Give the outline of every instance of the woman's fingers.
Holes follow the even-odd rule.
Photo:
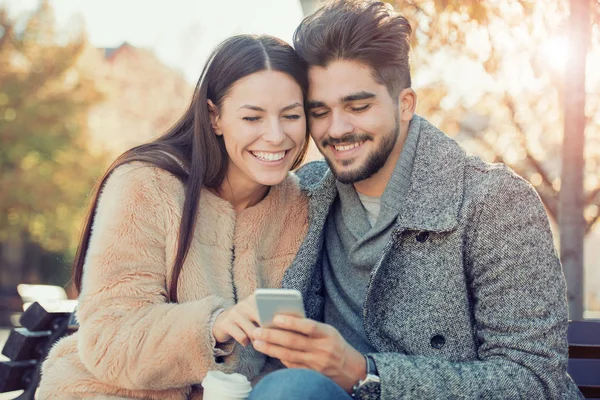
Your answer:
[[[238,304],[242,313],[252,322],[258,325],[259,323],[258,311],[257,309],[255,300],[253,295],[251,295]]]
[[[252,333],[257,327],[254,323],[249,320],[245,319],[240,319],[238,322],[238,327],[243,330],[247,337],[251,338]]]
[[[228,315],[230,310],[225,310],[219,314],[214,322],[212,329],[213,336],[218,343],[224,343],[228,341],[231,337],[228,332],[226,328],[229,323]]]
[[[245,310],[240,307],[236,306],[227,316],[228,321],[226,330],[229,335],[235,338],[238,342],[244,346],[247,346],[251,341],[251,335],[254,329],[257,327],[247,314],[246,310]]]
[[[229,309],[223,312],[218,316],[213,329],[213,334],[218,333],[220,337],[228,336],[232,337],[243,346],[247,346],[251,341],[251,335],[255,328],[259,325],[258,314],[253,296],[250,296]]]
[[[249,335],[247,335],[245,331],[235,324],[231,324],[228,328],[228,332],[234,339],[245,347],[246,346],[250,343],[250,339]]]

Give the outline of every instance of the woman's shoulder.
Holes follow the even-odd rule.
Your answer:
[[[151,192],[158,191],[162,193],[174,193],[179,191],[183,191],[183,183],[175,176],[169,172],[155,165],[145,162],[134,161],[116,167],[110,174],[105,183],[104,191],[109,190],[113,188],[123,192],[130,190],[143,190],[146,192]]]

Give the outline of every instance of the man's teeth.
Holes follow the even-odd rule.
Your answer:
[[[251,153],[257,158],[264,161],[277,161],[283,159],[286,153],[285,151],[277,152],[278,153],[262,152],[252,151]]]
[[[334,148],[338,151],[347,151],[357,147],[363,144],[365,142],[363,141],[359,142],[357,142],[346,145],[334,145]]]

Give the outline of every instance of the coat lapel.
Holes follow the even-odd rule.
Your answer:
[[[455,141],[447,136],[423,118],[416,116],[411,123],[411,128],[420,129],[419,140],[414,162],[410,188],[403,202],[397,221],[397,227],[401,230],[421,230],[441,232],[454,230],[457,226],[458,211],[462,202],[464,179],[465,153]]]
[[[335,183],[335,178],[328,169],[322,179],[315,184],[303,187],[309,197],[309,228],[305,239],[299,248],[296,258],[284,275],[281,287],[296,289],[302,293],[305,305],[306,313],[309,318],[320,320],[323,302],[323,287],[321,265],[321,257],[323,249],[323,242],[324,228],[330,208],[337,195],[337,189]]]

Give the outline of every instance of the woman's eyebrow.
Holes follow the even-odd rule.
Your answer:
[[[283,108],[281,111],[287,111],[297,107],[302,107],[303,105],[301,103],[297,102]]]
[[[263,108],[256,106],[246,104],[237,109],[239,110],[243,108],[249,109],[251,110],[264,112],[265,110]]]

